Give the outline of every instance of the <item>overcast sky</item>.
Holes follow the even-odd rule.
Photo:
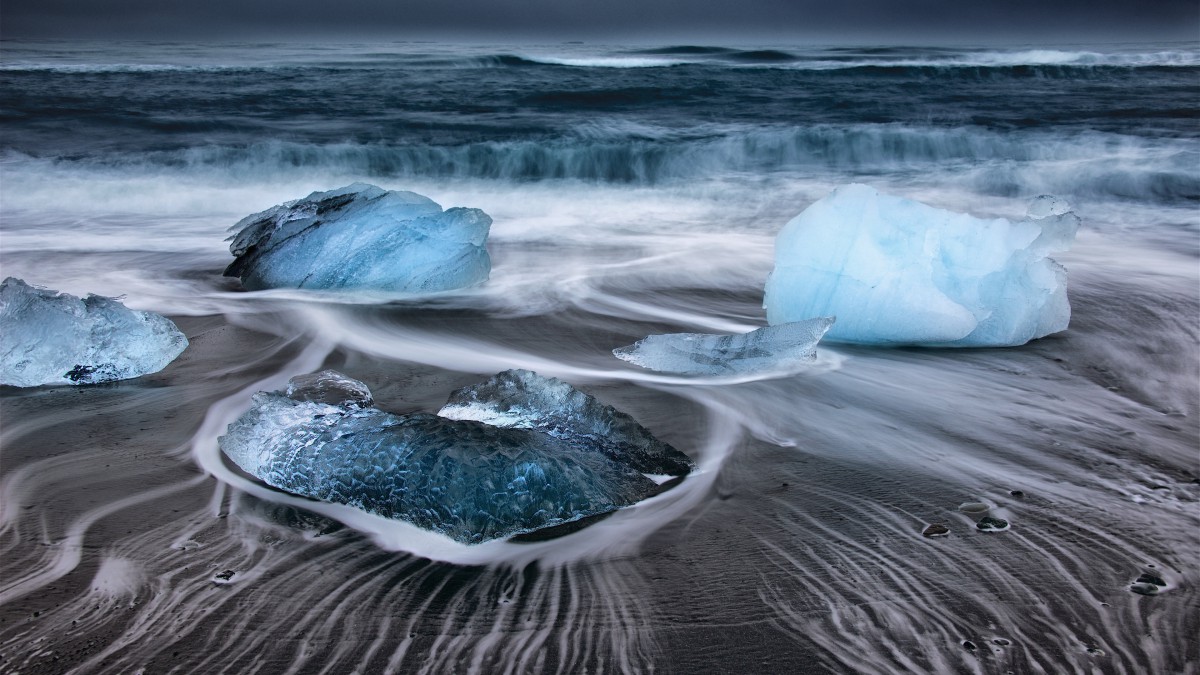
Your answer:
[[[966,43],[984,41],[1041,42],[1200,40],[1200,0],[487,0],[1,0],[0,5],[0,37],[268,39],[338,38],[343,39],[467,38],[503,40],[538,39],[574,39],[659,41],[739,40],[782,41],[797,40]]]

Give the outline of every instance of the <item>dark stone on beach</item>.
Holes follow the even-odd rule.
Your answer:
[[[1018,498],[1022,498],[1026,495],[1022,490],[1012,490],[1008,493],[1012,496]]]
[[[214,580],[225,581],[229,581],[237,573],[233,570],[226,570],[219,573],[214,576]]]
[[[1149,596],[1158,594],[1160,590],[1160,587],[1151,583],[1136,583],[1136,582],[1131,585],[1130,590],[1135,593]]]
[[[1008,521],[1002,519],[990,517],[985,517],[976,523],[977,529],[986,532],[992,532],[1003,531],[1009,529],[1009,525]]]
[[[961,645],[968,650],[973,652],[977,650],[977,646],[973,642],[969,640],[964,640]]]
[[[1143,572],[1135,581],[1134,583],[1146,583],[1161,587],[1165,587],[1168,585],[1160,576],[1147,572]]]
[[[922,535],[929,538],[940,537],[948,535],[950,531],[946,526],[939,524],[931,524],[923,530]]]
[[[1104,656],[1105,652],[1095,647],[1088,647],[1086,650],[1087,653],[1092,656]]]
[[[991,641],[995,644],[1001,646],[1007,646],[1011,644],[1009,640],[1002,638],[995,638]]]

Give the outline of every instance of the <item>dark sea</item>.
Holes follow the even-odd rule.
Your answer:
[[[207,44],[11,42],[0,43],[0,275],[79,295],[97,293],[173,317],[192,345],[166,370],[137,379],[89,387],[0,388],[0,671],[15,673],[1200,673],[1200,45],[1184,44],[987,48],[542,44]],[[469,547],[417,534],[411,526],[282,493],[246,477],[221,457],[216,440],[257,393],[326,367],[366,382],[384,410],[436,412],[451,391],[513,367],[560,378],[620,409],[696,460],[701,469],[665,493],[563,536]],[[763,285],[773,266],[773,239],[786,222],[837,186],[855,182],[953,211],[1019,220],[1034,197],[1049,193],[1070,201],[1083,223],[1073,249],[1063,256],[1073,314],[1069,330],[1013,349],[820,348],[812,367],[786,375],[687,378],[649,372],[613,358],[611,350],[658,332],[742,333],[764,325]],[[246,290],[226,276],[228,228],[251,212],[357,181],[418,192],[445,206],[479,207],[491,216],[492,279],[476,288],[419,297]],[[963,504],[981,502],[1010,529],[982,533]],[[944,538],[921,536],[930,523],[950,529]]]

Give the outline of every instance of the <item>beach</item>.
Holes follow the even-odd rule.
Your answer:
[[[244,672],[677,672],[1192,673],[1200,671],[1200,354],[1199,133],[1180,97],[1193,96],[1200,59],[1192,45],[1080,46],[1051,50],[761,46],[344,44],[126,45],[17,42],[2,57],[6,132],[0,157],[2,274],[72,294],[101,293],[174,319],[191,345],[162,372],[111,384],[0,390],[0,670],[17,673]],[[623,411],[696,462],[699,469],[666,492],[558,537],[463,546],[354,509],[293,496],[253,480],[222,456],[217,440],[260,391],[281,390],[292,376],[330,368],[366,383],[384,411],[437,412],[452,391],[516,367],[558,378]],[[847,182],[981,217],[1023,218],[1032,198],[1050,193],[1069,201],[1083,223],[1072,250],[1054,257],[1069,270],[1070,328],[1020,347],[994,349],[889,348],[820,343],[814,363],[786,373],[688,377],[646,371],[612,357],[612,350],[660,332],[744,333],[766,324],[762,297],[779,229],[810,204]],[[248,214],[356,181],[421,193],[446,206],[478,207],[491,216],[491,278],[479,287],[422,295],[245,289],[227,276],[229,227]],[[1002,532],[977,529],[982,513],[1010,523]]]

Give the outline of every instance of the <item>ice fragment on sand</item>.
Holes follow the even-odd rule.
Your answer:
[[[252,405],[218,441],[223,452],[243,470],[274,487],[302,496],[352,506],[381,516],[401,520],[469,544],[548,527],[628,506],[659,491],[657,485],[628,463],[616,461],[587,445],[531,429],[497,427],[471,420],[458,420],[426,414],[399,416],[360,404],[364,398],[351,399],[336,392],[367,392],[366,385],[327,370],[314,376],[294,378],[288,389],[292,397],[279,392],[255,394]],[[337,381],[333,388],[319,384]]]
[[[834,323],[834,317],[823,317],[765,327],[740,335],[717,335],[688,333],[652,335],[631,345],[614,349],[613,354],[619,358],[648,369],[664,372],[697,375],[718,375],[738,373],[752,373],[786,368],[814,360],[816,344]]]
[[[923,536],[931,538],[948,536],[950,529],[941,524],[929,524],[922,532]]]
[[[1026,220],[983,219],[939,209],[906,199],[882,194],[863,184],[841,186],[790,221],[776,239],[775,267],[767,282],[764,305],[771,325],[817,316],[837,315],[838,320],[825,339],[849,343],[945,346],[1011,346],[1066,329],[1071,314],[1066,291],[1067,271],[1047,255],[1069,248],[1080,222],[1061,199],[1045,196],[1035,199]]]
[[[300,375],[291,378],[284,395],[294,400],[348,407],[367,407],[373,405],[373,398],[367,386],[361,382],[348,377],[334,370],[326,370],[315,373]]]
[[[497,374],[486,382],[454,391],[438,415],[451,419],[479,421],[494,426],[538,430],[581,447],[590,449],[647,474],[685,475],[694,468],[693,462],[683,453],[655,438],[632,417],[555,378],[548,378],[526,370],[510,370]]]
[[[390,191],[368,184],[356,183],[339,189],[313,193],[302,199],[282,204],[244,218],[232,227],[230,251],[236,258],[225,271],[226,276],[238,276],[249,290],[272,288],[351,289],[405,292],[431,292],[465,287],[486,281],[492,267],[485,245],[492,219],[479,209],[455,208],[444,210],[429,198],[408,191]]]
[[[172,321],[156,313],[130,310],[115,299],[94,295],[82,299],[68,294],[31,287],[22,280],[10,277],[0,283],[0,384],[27,387],[49,384],[87,384],[132,378],[162,370],[186,348],[188,340]]]

